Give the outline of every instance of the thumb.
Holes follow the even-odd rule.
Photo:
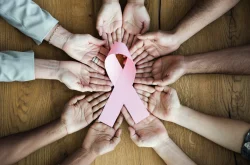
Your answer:
[[[100,17],[97,18],[96,28],[99,34],[99,36],[102,36],[103,30],[102,31],[103,27],[102,29],[103,23],[103,19]]]
[[[136,133],[135,129],[131,127],[128,127],[129,133],[130,133],[130,137],[134,143],[138,144],[139,140],[139,138],[137,134]]]
[[[138,35],[138,37],[137,35],[138,39],[143,40],[153,40],[157,39],[157,32],[150,32],[152,33],[148,33],[143,35]]]
[[[105,40],[101,40],[96,38],[92,36],[90,40],[91,43],[95,45],[100,46],[104,45],[106,41]]]
[[[112,140],[112,144],[115,146],[119,143],[121,139],[121,135],[122,131],[121,129],[118,129],[115,134],[115,135]]]

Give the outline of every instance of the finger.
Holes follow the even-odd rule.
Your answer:
[[[151,92],[150,94],[149,92],[138,89],[136,89],[136,91],[137,93],[146,97],[150,97],[151,96]]]
[[[136,73],[148,73],[152,72],[152,67],[148,67],[146,68],[141,68],[136,70]]]
[[[130,50],[131,55],[132,53],[132,57],[133,59],[139,54],[135,54],[134,56],[134,53],[139,49],[143,48],[144,44],[144,41],[140,41],[142,40],[138,41],[135,45],[134,44]]]
[[[124,34],[122,42],[127,45],[128,40],[129,36],[129,33],[126,31],[124,31]]]
[[[102,33],[102,38],[106,41],[104,45],[106,48],[109,48],[108,40],[108,36],[107,33]]]
[[[152,85],[152,84],[154,80],[153,78],[135,78],[134,84],[135,83],[148,85]]]
[[[151,33],[147,33],[143,35],[139,35],[138,38],[138,39],[143,40],[153,40],[157,39],[157,32],[149,32]]]
[[[135,124],[132,118],[124,106],[123,106],[122,110],[121,110],[124,117],[127,122],[130,126],[133,126]]]
[[[114,129],[117,130],[118,130],[118,129],[121,125],[123,120],[123,116],[121,115],[120,114],[114,125]]]
[[[122,32],[121,28],[118,28],[116,31],[116,37],[118,42],[121,42],[122,40]]]
[[[103,24],[104,20],[103,22],[103,17],[97,17],[96,28],[99,33],[100,37],[101,36],[103,31],[102,30]]]
[[[137,35],[136,37],[135,35],[132,43],[132,47],[138,40]]]
[[[98,59],[97,63],[94,63],[97,65],[101,67],[101,68],[105,68],[104,63],[103,61],[98,58]],[[98,55],[96,56],[98,57]]]
[[[124,35],[125,31],[122,27],[121,29],[121,42],[122,42]]]
[[[155,86],[155,89],[158,91],[163,91],[164,89],[164,87],[160,86]]]
[[[113,44],[113,41],[112,36],[109,32],[108,34],[108,39],[110,49],[111,48]]]
[[[150,93],[154,93],[156,89],[154,87],[146,85],[140,84],[134,84],[134,88],[137,89]]]
[[[111,86],[106,85],[102,85],[90,84],[90,86],[92,90],[92,91],[101,92],[107,92],[112,90]]]
[[[90,80],[90,84],[103,85],[112,86],[112,85],[111,81],[107,80],[105,80],[97,78],[91,77]]]
[[[140,65],[137,65],[137,68],[143,68],[148,67],[152,67],[154,63],[154,61],[149,61],[151,62],[144,63]]]
[[[98,111],[93,114],[93,120],[95,120],[101,115],[102,111],[102,109]]]
[[[105,100],[108,99],[111,93],[112,92],[107,92],[97,97],[89,102],[92,106],[93,107],[99,104]],[[95,110],[98,110],[102,107],[99,108]]]
[[[97,92],[95,93],[90,95],[86,97],[86,99],[89,103],[90,102],[94,99],[104,94],[104,92]]]
[[[100,53],[98,53],[97,56],[100,61],[103,62],[105,61],[106,57],[106,56]],[[104,62],[103,64],[104,67]],[[99,62],[99,61],[98,60],[98,62]]]
[[[121,138],[120,137],[122,133],[122,130],[120,129],[118,129],[115,134],[115,135],[111,141],[111,144],[115,146],[118,145],[119,141],[120,143]]]
[[[99,52],[103,55],[107,56],[109,52],[110,51],[106,48],[105,47],[101,47]]]
[[[139,140],[139,138],[137,134],[136,133],[135,129],[132,127],[128,127],[129,133],[130,133],[130,137],[135,144],[137,144]]]
[[[102,109],[103,109],[106,104],[106,102],[109,100],[107,99],[103,101],[96,105],[97,106],[92,107],[93,112],[98,111]]]
[[[68,103],[70,105],[71,105],[78,103],[76,102],[85,98],[85,95],[79,95],[81,96],[76,96],[71,99]]]
[[[88,66],[92,68],[96,71],[101,74],[105,74],[105,70],[99,66],[97,65],[92,61],[88,62],[90,63],[87,63]]]
[[[136,78],[152,78],[152,73],[150,72],[146,73],[138,73],[136,74]]]
[[[89,41],[91,43],[95,45],[100,46],[104,45],[106,41],[105,40],[101,40],[96,38],[92,36],[91,37]]]
[[[127,47],[130,48],[131,48],[132,43],[134,38],[134,35],[133,34],[129,34],[128,42],[127,43]]]
[[[151,56],[149,55],[143,59],[137,63],[139,64],[137,65],[140,65],[153,60],[154,58]]]
[[[95,72],[91,72],[90,75],[90,77],[95,78],[101,79],[104,80],[110,81],[110,79],[108,77],[101,74]]]
[[[138,95],[142,101],[147,103],[149,99],[147,99],[149,98],[143,95],[139,94]]]
[[[116,32],[113,32],[112,35],[113,42],[114,44],[117,40],[117,37]]]
[[[145,51],[139,55],[135,58],[134,62],[137,63],[148,56],[148,52],[146,51]]]

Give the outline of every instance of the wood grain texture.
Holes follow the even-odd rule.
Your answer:
[[[79,93],[70,90],[64,85],[56,81],[36,80],[36,81],[21,83],[0,83],[0,89],[1,93],[0,98],[0,136],[3,136],[31,129],[49,122],[59,117],[63,109],[65,103],[73,96]],[[217,75],[192,75],[185,76],[172,85],[177,91],[182,103],[197,110],[208,114],[239,119],[250,122],[250,76]],[[250,42],[250,23],[249,19],[250,11],[250,1],[246,0],[242,0],[238,5],[223,16],[208,26],[184,43],[174,54],[179,54],[188,55],[201,52],[205,52],[245,44]],[[179,147],[198,164],[207,165],[245,165],[250,163],[239,155],[221,147],[190,131],[171,123],[165,122],[164,123],[170,135]],[[88,33],[98,38],[95,26],[97,14],[101,6],[101,0],[35,0],[41,7],[50,12],[53,16],[59,20],[62,25],[72,32],[77,33]],[[133,144],[129,137],[126,123],[121,124],[123,131],[122,140],[114,152],[99,157],[92,165],[163,165],[164,163],[155,153],[152,149],[143,148],[139,148]],[[38,46],[30,39],[9,25],[2,19],[0,19],[0,51],[7,50],[15,50],[19,51],[34,50],[36,58],[64,60],[72,60],[64,52],[44,42],[44,43]],[[155,31],[159,29],[164,30],[171,30],[186,13],[188,12],[195,2],[194,0],[187,1],[185,0],[146,0],[146,6],[149,12],[151,19],[150,31]],[[53,165],[59,163],[66,157],[80,147],[88,128],[85,129],[58,141],[41,149],[19,162],[18,165]],[[123,9],[127,1],[121,0],[122,7]]]

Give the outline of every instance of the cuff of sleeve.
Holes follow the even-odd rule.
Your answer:
[[[23,52],[9,51],[5,51],[7,52],[1,52],[0,55],[0,81],[4,82],[21,81],[27,81],[34,80],[35,78],[34,58],[34,53],[33,51]]]
[[[39,32],[37,39],[34,39],[34,40],[38,46],[39,45],[40,45],[46,37],[51,31],[58,23],[59,21],[52,17],[51,17],[49,21],[46,22],[46,26],[42,27],[44,28]],[[44,12],[46,12],[45,10]]]

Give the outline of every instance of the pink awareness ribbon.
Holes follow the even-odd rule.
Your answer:
[[[112,127],[116,120],[119,115],[123,105],[125,105],[128,111],[133,119],[135,123],[137,123],[149,116],[149,113],[144,105],[141,100],[133,86],[135,78],[136,72],[136,68],[127,46],[124,43],[116,42],[112,47],[105,61],[105,67],[108,75],[111,81],[114,86],[114,88],[109,98],[99,119],[102,122]],[[120,54],[126,56],[127,58],[124,68],[122,68],[117,58],[116,59],[116,54]]]

